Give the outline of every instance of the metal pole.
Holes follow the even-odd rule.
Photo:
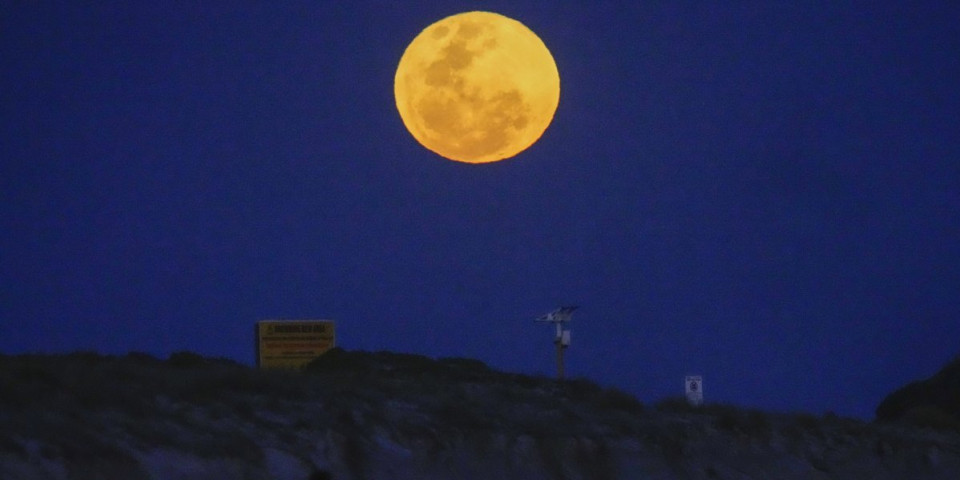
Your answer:
[[[552,342],[557,344],[557,380],[563,380],[563,342],[559,338],[554,342]]]
[[[564,379],[564,365],[563,352],[564,348],[562,344],[562,338],[557,338],[555,342],[557,346],[557,359],[558,377],[559,381]]]
[[[565,377],[564,366],[564,349],[569,345],[569,331],[564,331],[562,327],[564,322],[569,322],[572,312],[578,307],[574,306],[561,307],[556,310],[538,318],[534,321],[554,323],[556,330],[555,342],[557,350],[557,378],[561,380]]]

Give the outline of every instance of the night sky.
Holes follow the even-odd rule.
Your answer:
[[[934,372],[960,351],[960,2],[894,2],[454,2],[103,2],[107,7],[43,1],[0,4],[0,353],[93,351],[116,354],[139,350],[163,357],[181,349],[253,363],[253,322],[273,318],[336,319],[340,347],[477,358],[503,370],[554,375],[553,328],[532,320],[563,304],[577,305],[566,372],[635,393],[646,403],[682,393],[685,374],[703,374],[705,399],[780,411],[832,412],[867,419],[886,392]],[[406,46],[422,29],[442,17],[470,10],[491,10],[521,21],[539,35],[555,57],[561,78],[560,104],[553,122],[538,143],[512,160],[473,166],[445,160],[416,143],[399,119],[393,96],[393,73]]]

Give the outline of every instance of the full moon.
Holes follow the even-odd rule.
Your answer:
[[[520,22],[495,13],[474,11],[450,16],[430,25],[414,38],[401,57],[395,76],[394,89],[396,104],[404,124],[415,139],[426,148],[450,160],[471,163],[494,162],[515,156],[535,143],[551,123],[559,101],[559,75],[553,57],[538,36]]]

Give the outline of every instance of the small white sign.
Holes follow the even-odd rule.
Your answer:
[[[703,404],[703,393],[702,376],[686,376],[685,381],[685,391],[687,400],[690,405],[699,406]]]

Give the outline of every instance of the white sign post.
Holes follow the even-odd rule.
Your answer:
[[[702,376],[686,376],[685,381],[685,391],[687,400],[689,404],[696,407],[702,405],[703,401],[703,393]]]

